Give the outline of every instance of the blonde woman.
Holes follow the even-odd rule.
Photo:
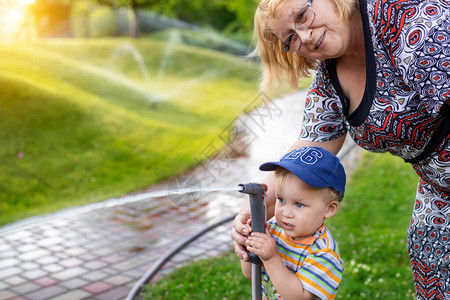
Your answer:
[[[313,0],[264,0],[259,3],[255,16],[256,53],[261,57],[263,71],[262,90],[266,89],[286,79],[295,88],[299,78],[313,72],[315,76],[308,92],[299,138],[293,145],[291,149],[307,146],[320,146],[335,154],[340,150],[347,132],[363,149],[375,152],[388,152],[410,163],[419,176],[419,180],[413,213],[408,231],[408,249],[418,299],[450,299],[450,53],[450,0]],[[248,206],[244,206],[236,218],[231,235],[234,241],[235,251],[243,260],[247,260],[245,245],[248,233],[245,225],[250,215]],[[269,217],[273,214],[275,199],[273,195],[274,178],[271,174],[266,180],[269,187],[268,195]]]

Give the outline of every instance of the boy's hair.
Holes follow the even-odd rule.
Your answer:
[[[280,187],[284,182],[287,176],[287,175],[291,173],[290,171],[282,167],[278,167],[275,171],[274,173],[276,181],[276,188],[279,189]],[[328,200],[331,201],[336,201],[340,202],[342,201],[342,197],[340,193],[332,187],[328,187],[329,192],[329,196]],[[311,186],[312,188],[321,189],[323,188],[318,188]]]
[[[256,40],[256,48],[252,55],[261,57],[263,72],[263,77],[260,86],[262,91],[267,91],[274,81],[280,82],[283,75],[287,75],[289,82],[293,88],[297,88],[300,77],[307,77],[316,68],[317,63],[300,55],[287,53],[281,49],[281,42],[275,35],[272,30],[273,23],[278,12],[282,0],[261,0],[255,13],[254,20],[254,40]],[[337,12],[343,21],[349,21],[354,11],[358,4],[356,0],[330,0],[333,1]]]

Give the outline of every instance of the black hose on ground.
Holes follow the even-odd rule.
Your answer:
[[[125,300],[134,300],[136,296],[140,293],[143,285],[151,281],[152,279],[163,266],[166,262],[170,260],[172,257],[201,236],[211,230],[221,225],[234,219],[237,215],[232,215],[216,222],[200,230],[189,236],[181,241],[163,256],[139,279],[130,291],[127,296]]]

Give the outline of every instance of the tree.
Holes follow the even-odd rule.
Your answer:
[[[36,0],[30,7],[30,11],[33,15],[35,31],[39,37],[64,36],[70,36],[70,29],[68,20],[70,12],[70,4],[68,1],[60,0]]]
[[[253,17],[257,7],[259,0],[227,0],[227,8],[235,14],[235,20],[233,26],[239,28],[244,31],[251,32],[253,29]]]
[[[134,37],[139,37],[139,11],[147,9],[165,16],[181,20],[199,25],[208,25],[221,30],[226,30],[230,32],[242,31],[243,32],[251,32],[253,25],[253,15],[259,0],[149,0],[84,0],[89,4],[97,4],[110,7],[115,10],[124,7],[131,9],[130,31],[130,35]],[[68,20],[63,21],[63,18],[67,18],[71,9],[75,4],[79,4],[80,0],[38,0],[33,4],[34,10],[34,14],[37,25],[42,26],[46,24],[46,30],[49,31],[59,29],[54,35],[61,35],[61,28],[67,31],[66,35],[70,34],[70,28],[61,25],[69,24]],[[39,34],[39,26],[36,27]]]
[[[90,0],[102,5],[107,5],[116,8],[125,6],[126,7],[130,7],[132,11],[132,17],[130,27],[130,33],[132,37],[137,38],[139,35],[139,21],[138,10],[142,8],[149,8],[163,1],[161,0]]]

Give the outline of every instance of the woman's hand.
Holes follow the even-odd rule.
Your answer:
[[[246,242],[247,250],[259,256],[262,261],[267,261],[278,255],[277,254],[277,250],[276,243],[272,236],[268,226],[266,226],[266,233],[253,232]]]
[[[247,202],[242,206],[240,211],[234,220],[231,235],[233,242],[234,249],[239,258],[244,261],[248,261],[249,257],[245,245],[246,241],[251,232],[250,222],[249,221],[251,217],[249,201],[245,201]],[[275,186],[275,180],[273,174],[269,174],[266,178],[264,182],[268,187],[266,194],[266,208],[267,218],[270,219],[273,215],[274,208],[275,204],[275,195],[273,191],[273,187]]]
[[[242,207],[241,210],[235,218],[233,223],[233,227],[231,233],[231,237],[234,241],[233,245],[236,253],[241,260],[248,261],[249,259],[248,254],[245,248],[245,243],[249,234],[251,233],[251,227],[249,226],[250,220],[250,209],[248,203]]]

